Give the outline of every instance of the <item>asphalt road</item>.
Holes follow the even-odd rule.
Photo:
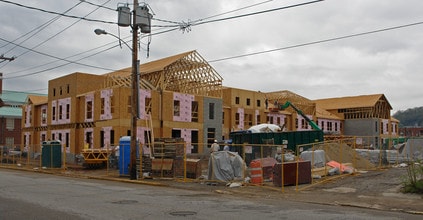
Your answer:
[[[278,200],[270,200],[257,198],[251,199],[239,197],[233,195],[219,194],[212,191],[202,191],[170,188],[120,182],[88,179],[79,179],[40,173],[0,169],[0,219],[4,220],[13,219],[107,219],[226,219],[373,219],[421,219],[421,216],[404,213],[388,212],[350,207],[322,205],[287,201],[282,199]]]

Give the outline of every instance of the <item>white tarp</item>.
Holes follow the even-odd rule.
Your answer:
[[[227,182],[235,180],[243,180],[245,176],[243,172],[247,169],[244,160],[236,152],[224,151],[219,151],[217,152],[213,152],[210,156],[208,170],[208,180],[218,180]]]
[[[281,132],[281,127],[277,125],[273,124],[258,124],[260,125],[255,125],[249,128],[248,131],[251,131],[252,133],[256,133],[273,132]]]
[[[301,152],[300,157],[302,159],[305,161],[309,161],[312,163],[312,167],[318,167],[316,168],[324,167],[326,163],[325,155],[325,151],[323,150],[317,150],[313,151],[305,151]]]

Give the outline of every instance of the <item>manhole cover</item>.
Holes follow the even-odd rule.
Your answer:
[[[133,204],[139,202],[135,200],[119,200],[121,201],[116,201],[111,203],[118,204]]]
[[[175,216],[188,216],[195,215],[198,213],[191,211],[174,211],[176,212],[171,212],[170,215]]]

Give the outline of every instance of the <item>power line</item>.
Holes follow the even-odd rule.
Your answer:
[[[78,62],[65,59],[55,56],[45,53],[34,50],[15,43],[13,43],[4,39],[0,37],[0,40],[7,42],[9,42],[14,45],[18,45],[20,47],[24,49],[26,49],[39,54],[42,55],[56,59],[64,61],[70,63],[72,63],[84,66],[100,69],[107,70],[112,70],[110,69],[104,68],[96,66],[80,63],[78,63]],[[115,46],[108,49],[111,49],[118,46],[118,45]],[[108,50],[105,50],[102,52],[106,51]],[[78,61],[81,60],[80,58]]]
[[[403,25],[386,28],[370,31],[360,33],[356,34],[347,35],[339,37],[331,38],[323,40],[316,41],[305,43],[290,46],[284,47],[268,50],[256,52],[240,55],[229,57],[212,60],[208,61],[209,63],[216,62],[240,58],[250,56],[256,55],[273,52],[283,50],[301,47],[306,46],[323,43],[340,40],[350,38],[366,35],[371,34],[387,31],[404,28],[423,24],[423,20],[422,22],[417,22]]]
[[[8,72],[7,74],[9,75],[18,73],[23,72],[45,66],[61,61],[62,60],[55,60],[53,61],[35,66],[29,67],[26,69],[21,70],[13,72]],[[62,58],[66,60],[68,59],[88,53],[96,50],[107,46],[115,43],[115,41],[108,43],[98,47],[90,49],[86,51],[75,54],[64,58]],[[132,36],[128,36],[123,38],[121,39],[123,40],[127,38],[131,37]],[[99,52],[95,53],[97,54],[101,53]],[[100,51],[103,52],[105,51]],[[31,75],[33,75],[32,73]]]
[[[71,15],[67,15],[63,13],[53,12],[55,11],[50,11],[43,9],[25,5],[13,2],[6,0],[0,0],[0,2],[2,2],[16,5],[17,6],[33,10],[36,10],[47,13],[54,14],[66,17],[80,19],[93,22],[97,22],[109,24],[117,24],[117,22],[103,21],[104,20],[91,19],[83,17]],[[84,2],[91,5],[96,6],[110,10],[116,11],[116,10],[111,8],[100,5],[85,1],[81,1],[82,4]],[[181,23],[179,22],[171,21],[163,19],[153,18],[152,19],[152,20],[156,20],[158,21],[171,23],[179,25]],[[164,27],[175,27],[173,26],[162,26]],[[152,27],[157,27],[153,25],[152,25]],[[160,27],[162,27],[161,26],[157,26]]]
[[[232,10],[215,15],[193,21],[193,23],[209,19],[216,17],[217,17],[227,14],[242,10],[253,7],[259,5],[267,3],[272,1],[274,0],[268,0],[266,1],[265,1],[254,4],[242,7],[242,8]]]
[[[5,77],[2,78],[4,79],[9,79],[25,77],[27,76],[34,75],[48,71],[59,68],[65,66],[66,66],[72,63],[89,67],[97,68],[110,71],[117,71],[113,69],[109,69],[95,66],[86,64],[78,63],[78,61],[94,56],[98,54],[99,53],[104,52],[108,50],[112,49],[119,46],[120,45],[115,45],[97,53],[86,56],[81,58],[74,61],[67,61],[67,63],[53,67],[35,72],[17,76]]]
[[[317,0],[319,1],[314,1],[288,6],[258,12],[247,14],[232,17],[214,20],[212,21],[196,23],[195,25],[198,25],[208,23],[225,20],[237,18],[259,14],[284,9],[310,4],[322,1],[324,0]],[[32,49],[28,49],[27,53],[28,52],[31,51],[60,60],[85,66],[102,69],[108,70],[112,70],[111,69],[103,68],[85,64],[79,63],[47,54],[36,51]],[[200,21],[208,19],[214,17],[240,10],[269,2],[270,1],[265,1],[260,3],[259,3],[248,6],[238,9],[223,13],[213,16],[207,17],[196,21]],[[11,78],[22,77],[30,75],[34,75],[46,71],[58,68],[63,66],[65,65],[58,65],[60,66],[53,67],[48,69],[27,74],[14,77],[8,77]],[[161,34],[168,32],[169,32],[180,29],[181,28],[174,28],[172,29],[171,29],[151,34],[149,36]],[[38,67],[50,64],[51,62],[50,63],[37,66]],[[99,7],[101,7],[100,5],[92,4],[90,5],[95,5]],[[1,40],[8,42],[7,41],[1,38],[0,39]],[[112,9],[108,8],[106,8],[110,10]],[[79,17],[78,17],[80,19],[84,19]],[[5,0],[0,0],[1,1],[5,2],[3,1]],[[22,72],[23,71],[18,71],[18,72]],[[21,47],[24,48],[26,47]],[[101,52],[97,53],[98,54]]]
[[[79,22],[84,18],[88,16],[93,13],[99,9],[99,7],[93,10],[82,18],[80,19],[79,19],[63,29],[59,31],[55,34],[48,38],[31,48],[32,49],[34,49],[40,46],[57,36],[62,33],[64,33],[64,31],[70,28]],[[18,55],[18,57],[26,54],[30,51],[28,50],[22,53],[23,54]],[[104,4],[110,2],[110,0],[109,0],[102,4]]]
[[[235,16],[218,19],[213,20],[209,21],[203,21],[205,20],[227,14],[242,10],[273,1],[274,0],[268,0],[262,2],[250,5],[237,9],[222,13],[193,21],[189,21],[185,22],[186,21],[179,22],[169,21],[161,19],[153,18],[151,19],[154,20],[161,21],[176,24],[174,25],[150,25],[153,27],[179,27],[179,29],[184,31],[190,29],[190,27],[202,24],[210,23],[227,20],[233,19],[250,16],[265,13],[267,13],[280,10],[292,8],[320,2],[325,0],[319,0],[308,2],[277,8],[246,14]]]
[[[82,1],[81,2],[92,5],[93,6],[95,6],[101,8],[107,9],[112,11],[116,11],[116,9],[110,8],[103,5],[106,3],[104,3],[101,5],[89,2],[90,1],[84,0]]]
[[[17,3],[5,0],[0,0],[0,2],[8,3],[9,4],[13,4],[17,6],[33,10],[35,10],[47,13],[64,16],[64,17],[75,18],[84,20],[94,22],[104,23],[109,24],[117,24],[117,22],[112,22],[100,20],[92,19],[76,16],[71,15],[67,15],[65,14],[52,11],[50,11],[38,8]]]
[[[35,33],[34,33],[19,43],[21,44],[25,42],[37,34],[56,21],[62,16],[59,15],[57,16],[43,24],[35,28],[18,38],[12,41],[13,42],[15,42],[31,33],[35,31]],[[78,6],[78,5],[82,3],[83,2],[80,2],[65,11],[64,13],[66,13]],[[5,52],[7,53],[19,46],[17,46],[16,45],[7,51]],[[0,48],[4,47],[10,44],[9,42],[1,47]],[[28,51],[25,52],[17,56],[18,57],[28,52]],[[33,49],[38,46],[42,44],[42,43],[32,48]],[[8,64],[6,64],[0,67],[1,68],[2,68]]]
[[[35,28],[23,35],[19,37],[12,41],[13,42],[15,42],[24,37],[37,30],[38,30],[37,32],[33,34],[29,37],[24,40],[25,41],[19,42],[21,43],[25,42],[27,40],[32,37],[39,32],[51,24],[59,18],[62,16],[60,15],[59,15],[55,17],[41,25]],[[80,2],[65,11],[64,14],[68,12],[83,2]],[[0,47],[1,48],[8,46],[10,44],[6,44]],[[12,50],[13,50],[13,48],[9,50],[6,53]]]
[[[47,88],[42,88],[44,89],[39,89],[23,90],[16,91],[6,90],[3,91],[7,91],[7,94],[18,94],[27,93],[35,95],[44,95],[46,94],[36,93],[33,92],[37,91],[44,91],[49,89]]]
[[[325,0],[315,0],[317,1],[313,1],[302,3],[281,7],[267,10],[250,13],[246,14],[240,15],[224,18],[207,21],[195,23],[191,23],[187,22],[185,27],[181,27],[181,29],[189,28],[192,26],[196,26],[202,24],[217,22],[234,19],[244,17],[255,15],[272,12],[296,7],[312,4],[324,1]]]
[[[30,49],[32,50],[27,50],[19,55],[17,57],[22,56],[26,54],[31,51],[34,51],[34,49],[40,46],[58,35],[71,27],[80,21],[82,20],[80,19],[63,29],[57,32],[57,33],[43,41],[35,46]],[[84,16],[85,17],[93,13],[100,8],[98,6],[97,8],[91,11],[91,12]],[[65,12],[67,12],[71,10],[73,8],[80,4],[79,2],[78,4],[73,7],[70,9]],[[105,2],[104,1],[103,5],[111,1],[109,0]],[[17,45],[15,45],[14,48],[19,46]],[[33,69],[34,67],[30,68]],[[58,17],[60,17],[59,15]],[[47,65],[46,63],[45,65]],[[42,64],[41,66],[43,66]],[[9,74],[11,74],[10,72]],[[32,75],[31,73],[30,75]]]

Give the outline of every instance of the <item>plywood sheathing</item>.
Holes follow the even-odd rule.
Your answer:
[[[188,94],[215,97],[222,97],[222,83],[223,79],[199,54],[195,51],[190,51],[140,65],[140,88],[143,88],[151,90],[170,91]],[[104,86],[107,88],[120,86],[123,87],[131,87],[132,78],[131,75],[131,68],[125,69],[110,73],[105,75],[106,79]]]
[[[32,104],[36,106],[39,105],[47,104],[48,102],[48,97],[46,96],[30,95],[27,96],[27,101],[25,102]]]
[[[317,118],[322,119],[329,119],[340,120],[341,118],[334,114],[333,114],[330,112],[324,109],[317,106],[316,107],[316,114]]]

